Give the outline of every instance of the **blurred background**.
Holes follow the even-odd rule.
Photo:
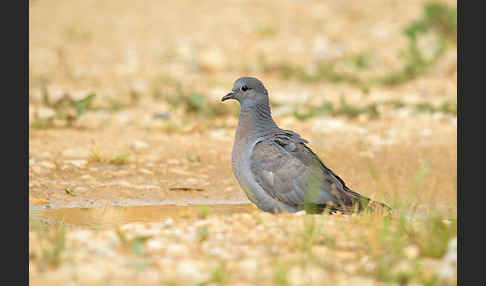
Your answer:
[[[83,284],[116,283],[195,285],[260,281],[269,285],[321,284],[321,277],[332,277],[333,285],[380,285],[385,282],[436,285],[454,285],[455,271],[441,265],[455,231],[457,180],[457,1],[351,1],[282,0],[180,1],[75,1],[29,0],[29,199],[31,210],[50,222],[32,223],[30,234],[30,281],[39,285],[77,281]],[[356,269],[336,270],[334,266],[346,260],[342,247],[333,248],[320,240],[316,247],[324,245],[337,253],[338,258],[325,267],[321,262],[297,270],[286,255],[276,262],[269,258],[276,255],[262,239],[259,254],[224,255],[233,247],[246,249],[259,239],[250,236],[237,243],[227,215],[242,229],[260,226],[261,216],[279,230],[287,228],[286,221],[302,223],[303,217],[274,218],[253,209],[231,173],[231,151],[239,108],[236,102],[221,103],[220,99],[231,89],[234,81],[241,76],[253,76],[261,79],[269,91],[273,116],[281,128],[294,130],[310,141],[310,146],[350,187],[367,196],[386,202],[405,216],[419,215],[426,220],[425,227],[411,235],[405,228],[397,236],[397,255],[383,256],[389,249],[372,246],[374,258],[391,268],[398,266],[397,272],[357,265]],[[191,232],[197,241],[217,245],[208,251],[199,249],[197,259],[188,245],[170,240],[171,235],[191,237]],[[129,225],[122,231],[116,227],[135,222],[157,223],[163,220],[176,232],[145,232],[147,225]],[[154,205],[191,204],[209,206],[200,208],[158,208]],[[424,256],[426,268],[403,266],[402,261],[416,261]],[[233,276],[232,272],[253,273],[266,265],[272,270],[253,275]],[[291,253],[296,251],[284,240],[273,237]],[[110,269],[127,268],[125,279]],[[78,225],[102,227],[102,231],[73,227]],[[90,259],[81,250],[91,248],[96,249]],[[233,264],[246,255],[250,257],[245,265]],[[58,230],[60,221],[73,228]],[[419,244],[419,238],[436,244]],[[383,232],[380,221],[375,234]],[[176,272],[167,268],[177,262]],[[257,212],[258,218],[245,216]],[[356,243],[351,235],[344,239]],[[214,204],[226,206],[219,210]]]

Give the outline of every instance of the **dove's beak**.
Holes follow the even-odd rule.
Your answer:
[[[235,92],[231,91],[231,92],[227,94],[223,97],[222,98],[221,100],[222,102],[229,99],[235,99]]]

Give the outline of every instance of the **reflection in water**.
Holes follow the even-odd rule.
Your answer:
[[[92,226],[110,226],[138,222],[155,222],[162,221],[168,218],[194,218],[200,216],[215,214],[247,213],[256,210],[254,206],[250,204],[214,204],[212,205],[190,205],[186,206],[174,205],[140,206],[132,206],[126,207],[114,206],[110,206],[99,208],[65,208],[35,211],[35,215],[42,218],[52,219],[75,225]]]

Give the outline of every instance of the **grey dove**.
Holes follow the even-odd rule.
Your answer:
[[[268,92],[260,80],[252,77],[241,77],[235,81],[232,90],[222,98],[222,101],[233,99],[238,101],[240,105],[239,119],[232,151],[232,170],[237,180],[251,202],[263,211],[272,213],[285,212],[297,212],[303,210],[309,213],[321,212],[327,209],[331,212],[339,211],[346,213],[364,210],[391,210],[388,206],[365,197],[347,187],[342,179],[326,166],[320,159],[307,145],[308,141],[295,132],[279,128],[272,117],[269,102]]]

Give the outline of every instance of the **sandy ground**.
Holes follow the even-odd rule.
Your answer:
[[[159,2],[155,1],[38,1],[30,1],[29,130],[29,199],[32,215],[29,235],[30,281],[33,285],[256,285],[455,285],[454,236],[452,228],[456,226],[457,116],[449,112],[419,112],[416,105],[424,102],[437,107],[446,102],[457,103],[457,61],[455,47],[450,47],[435,64],[419,77],[396,86],[376,86],[367,91],[351,84],[328,81],[308,82],[285,78],[269,67],[290,64],[311,68],[322,62],[331,62],[364,52],[370,54],[369,67],[362,70],[350,69],[366,77],[381,76],[401,67],[403,62],[399,55],[408,41],[401,30],[422,13],[422,1],[196,1]],[[399,214],[390,221],[378,216],[307,216],[265,214],[251,205],[231,172],[231,151],[238,110],[235,102],[219,102],[237,77],[250,74],[261,79],[269,91],[273,114],[280,127],[294,130],[310,141],[309,147],[354,190],[392,206]],[[356,116],[322,114],[302,121],[292,114],[330,101],[337,107],[343,97],[348,104],[359,107],[377,103],[378,117],[366,113]],[[65,96],[77,100],[96,93],[90,109],[78,116],[73,108],[54,105]],[[200,93],[211,115],[170,100]],[[50,120],[56,113],[71,114],[77,118],[70,124],[61,116]],[[403,102],[404,108],[393,108],[383,102]],[[418,238],[441,246],[438,256],[433,245],[421,243]],[[173,207],[193,204],[197,207]]]

